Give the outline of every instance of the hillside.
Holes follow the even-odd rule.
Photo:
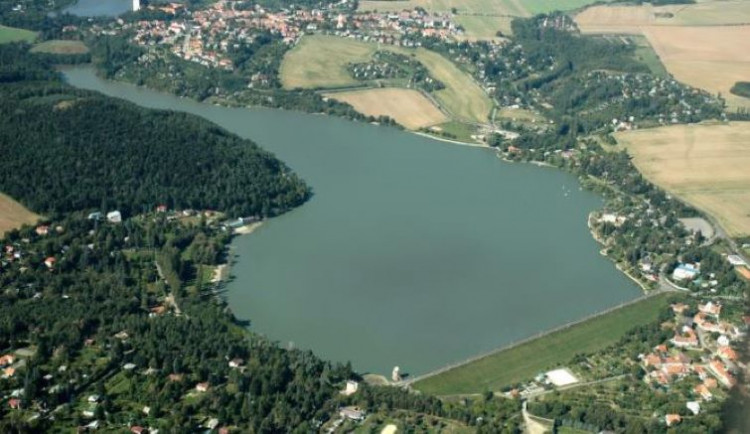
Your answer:
[[[278,160],[252,143],[229,134],[197,117],[178,113],[144,110],[131,104],[76,90],[59,82],[21,82],[25,77],[43,75],[44,65],[31,65],[29,71],[6,79],[0,88],[0,151],[5,156],[0,163],[0,189],[34,211],[49,214],[93,209],[108,210],[117,209],[130,214],[162,204],[175,208],[215,209],[237,216],[277,214],[303,202],[310,195],[307,187]],[[1,54],[0,70],[5,70],[10,56]]]

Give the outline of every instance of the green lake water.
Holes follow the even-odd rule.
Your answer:
[[[576,179],[560,170],[501,162],[492,151],[449,144],[393,129],[322,116],[267,109],[236,109],[217,107],[97,78],[89,68],[66,69],[68,81],[78,87],[95,90],[148,107],[195,113],[275,153],[314,188],[314,197],[302,207],[266,223],[252,235],[238,237],[232,245],[237,258],[227,296],[232,309],[239,318],[251,320],[251,329],[285,345],[313,349],[319,356],[336,361],[350,360],[359,372],[389,373],[395,364],[405,372],[419,374],[529,336],[639,296],[641,291],[602,256],[586,225],[587,214],[603,203],[596,195],[580,190]]]

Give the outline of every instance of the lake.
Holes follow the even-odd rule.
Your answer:
[[[63,10],[66,12],[80,16],[116,16],[131,10],[132,6],[132,0],[78,0],[76,3]]]
[[[561,170],[502,162],[492,150],[455,145],[392,129],[329,117],[277,110],[222,108],[98,78],[89,67],[66,69],[67,80],[76,87],[95,90],[148,107],[195,113],[275,153],[312,186],[315,196],[302,207],[268,222],[251,235],[238,237],[232,244],[237,258],[227,296],[231,308],[239,318],[251,320],[251,329],[285,345],[311,349],[321,357],[337,361],[350,360],[358,371],[388,374],[395,364],[405,372],[419,374],[538,333],[639,296],[641,290],[602,256],[586,225],[588,213],[602,205],[600,197],[580,189],[577,179]]]

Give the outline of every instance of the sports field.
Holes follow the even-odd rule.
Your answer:
[[[476,361],[415,383],[414,388],[427,394],[446,395],[481,393],[488,391],[498,391],[504,386],[530,379],[539,373],[568,363],[576,354],[594,352],[605,348],[615,343],[634,327],[650,323],[658,317],[659,312],[667,303],[667,295],[658,295],[610,313],[496,354],[491,355]]]
[[[575,17],[576,22],[583,33],[616,33],[637,34],[641,32],[641,28],[647,26],[709,26],[745,24],[750,23],[750,3],[746,0],[736,1],[708,2],[685,5],[676,5],[654,6],[647,4],[638,6],[614,5],[598,5],[586,9]]]
[[[350,104],[359,112],[368,115],[376,116],[385,115],[394,119],[400,124],[409,129],[417,129],[442,123],[447,121],[447,117],[434,105],[429,100],[416,90],[396,88],[383,88],[325,94],[327,96]]]
[[[80,41],[62,40],[51,40],[40,43],[34,46],[31,51],[35,52],[55,54],[84,54],[89,52],[89,50],[84,43]]]
[[[432,94],[442,107],[454,117],[461,120],[481,123],[486,122],[492,108],[492,102],[470,75],[462,71],[454,64],[440,54],[421,48],[414,50],[387,45],[378,45],[347,38],[331,36],[316,35],[303,37],[298,45],[284,57],[281,67],[281,80],[285,88],[331,88],[351,86],[360,84],[348,74],[347,64],[368,61],[377,49],[394,51],[402,54],[415,56],[429,71],[430,75],[443,83],[446,87]]]
[[[39,220],[39,216],[28,210],[20,204],[5,194],[0,193],[0,236],[9,230],[20,227],[24,224],[32,224]]]
[[[725,97],[730,108],[743,107],[750,107],[750,100],[730,93],[730,89],[736,82],[750,79],[750,25],[742,26],[673,27],[649,27],[644,30],[645,35],[669,72],[678,80],[692,86],[706,90],[715,94],[721,93]]]
[[[0,25],[0,43],[4,43],[21,41],[32,42],[36,39],[37,35],[36,33],[28,30],[18,28],[8,27]]]
[[[616,133],[615,137],[620,145],[624,146],[633,157],[635,164],[645,177],[671,193],[713,216],[729,234],[735,236],[750,235],[750,122],[733,122],[729,123],[707,123],[696,125],[680,125]]]

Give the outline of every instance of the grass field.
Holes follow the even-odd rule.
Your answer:
[[[633,327],[649,323],[657,318],[659,312],[667,303],[667,295],[659,295],[608,314],[543,337],[499,353],[494,354],[416,383],[412,387],[427,394],[445,395],[479,393],[487,391],[498,391],[504,386],[529,379],[541,372],[557,367],[566,363],[577,354],[597,351],[615,343]]]
[[[383,88],[357,91],[351,91],[326,94],[326,96],[348,103],[361,113],[374,116],[385,115],[394,119],[400,124],[409,129],[416,129],[446,122],[447,118],[432,102],[416,90],[395,88]]]
[[[60,40],[51,40],[40,43],[34,46],[31,51],[35,52],[55,54],[84,54],[89,52],[89,50],[84,43],[80,41]]]
[[[655,7],[649,4],[637,6],[609,5],[599,5],[588,8],[576,16],[576,22],[583,33],[617,33],[640,34],[642,27],[651,26],[704,26],[733,25],[750,23],[750,2],[744,1],[728,1],[699,3],[688,5],[669,5]]]
[[[463,39],[471,41],[484,40],[501,40],[496,35],[498,31],[502,31],[503,35],[508,36],[512,34],[511,25],[512,17],[494,16],[460,15],[455,17],[457,23],[464,27],[465,31]]]
[[[650,27],[644,30],[644,33],[669,72],[679,81],[706,90],[715,94],[720,93],[724,96],[730,108],[743,107],[750,107],[750,99],[731,94],[730,89],[736,82],[750,78],[750,26],[716,26],[714,27]]]
[[[8,27],[0,25],[0,43],[4,43],[21,41],[32,42],[36,39],[37,35],[36,33],[28,30],[18,28]]]
[[[20,227],[24,224],[33,224],[39,220],[39,216],[28,210],[20,204],[8,196],[0,193],[0,236],[9,230]]]
[[[659,57],[654,50],[648,41],[644,36],[637,35],[626,37],[630,42],[636,46],[634,55],[636,59],[647,65],[653,74],[662,77],[668,77],[669,73]]]
[[[715,217],[730,235],[750,235],[750,123],[735,122],[727,124],[680,125],[618,133],[615,137],[620,145],[626,147],[634,159],[634,163],[646,178],[670,192]]]
[[[449,60],[437,53],[422,48],[414,50],[387,45],[378,45],[346,38],[318,35],[305,37],[283,59],[280,73],[282,82],[285,88],[335,88],[360,84],[350,76],[346,68],[349,63],[364,62],[368,61],[377,49],[394,51],[403,54],[415,56],[429,71],[431,76],[445,84],[445,88],[433,93],[440,105],[453,116],[461,120],[476,122],[486,122],[492,107],[492,102],[470,75],[462,71]]]
[[[280,76],[283,86],[288,89],[298,88],[325,88],[358,85],[358,81],[353,78],[346,69],[348,63],[356,63],[368,61],[376,50],[378,46],[349,39],[330,36],[306,36],[291,50],[285,56],[280,67]]]

